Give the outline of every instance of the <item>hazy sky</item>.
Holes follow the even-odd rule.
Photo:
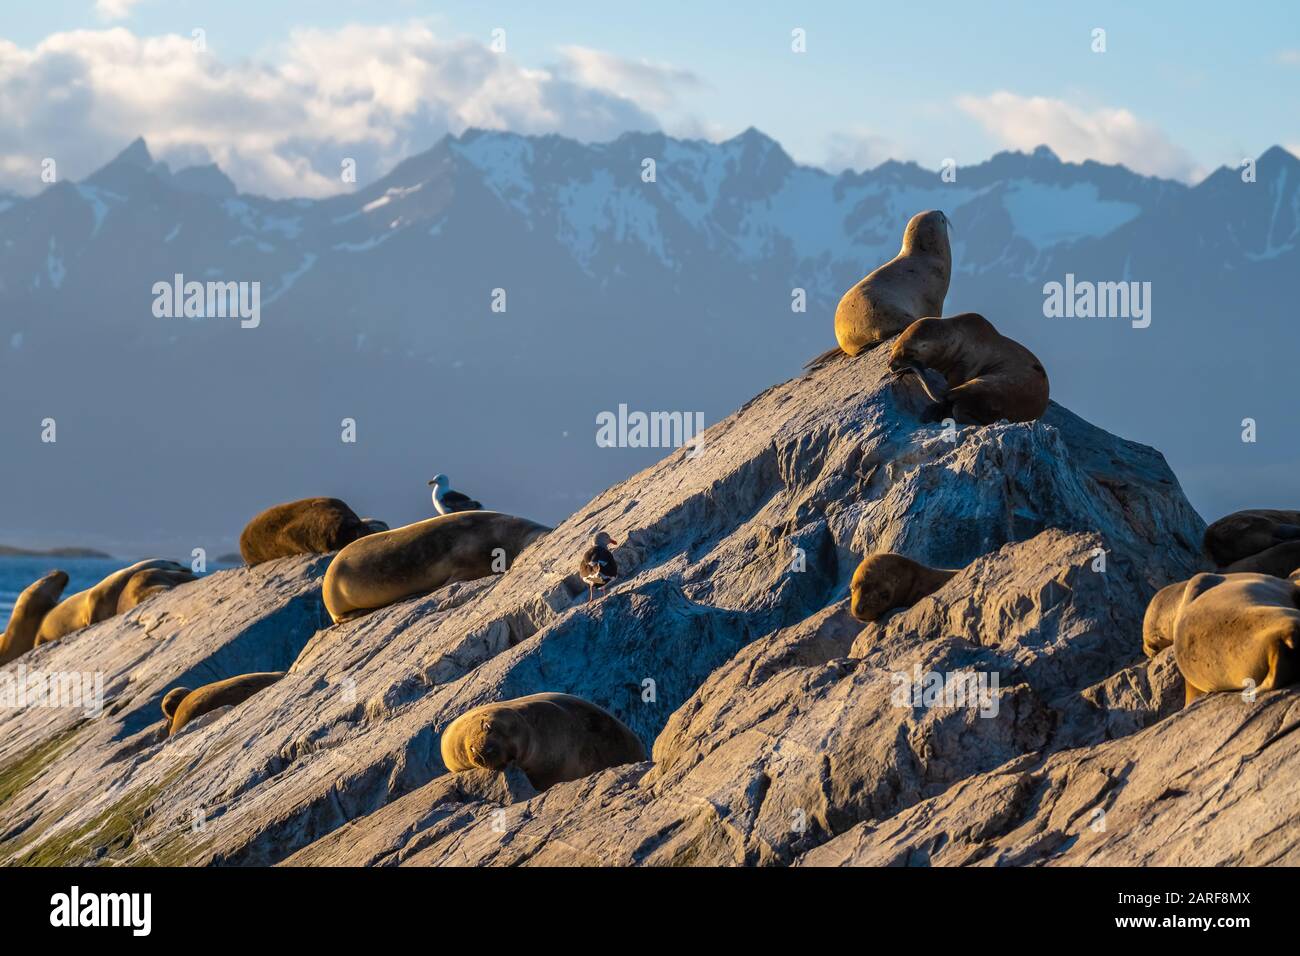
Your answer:
[[[282,195],[336,192],[339,152],[359,157],[362,183],[446,133],[471,125],[607,139],[628,128],[662,128],[673,134],[725,138],[753,125],[779,140],[797,160],[833,168],[873,166],[886,158],[914,159],[932,169],[949,156],[965,166],[1006,147],[1028,149],[1044,141],[1066,159],[1094,158],[1189,181],[1279,143],[1300,152],[1300,8],[1291,0],[1234,5],[1218,3],[896,3],[849,2],[724,4],[699,2],[425,3],[402,0],[45,0],[6,4],[0,26],[0,186],[32,192],[41,157],[63,158],[65,176],[85,175],[142,132],[157,155],[179,162],[216,159],[244,190]],[[806,30],[806,53],[791,52],[791,30]],[[505,53],[487,49],[495,28],[505,30]],[[1092,52],[1095,28],[1105,29],[1106,52]],[[206,50],[193,52],[193,30],[202,29]]]

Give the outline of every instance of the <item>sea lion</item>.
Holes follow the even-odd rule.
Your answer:
[[[243,530],[240,537],[240,552],[249,567],[274,559],[302,554],[325,553],[337,551],[371,532],[347,504],[336,498],[314,497],[276,505],[265,510],[252,519]]]
[[[224,706],[235,706],[284,677],[286,672],[262,672],[241,675],[205,685],[192,691],[185,688],[174,688],[162,700],[163,714],[168,717],[168,736],[175,735],[190,722],[211,711]]]
[[[1188,580],[1175,626],[1174,656],[1186,684],[1186,699],[1188,703],[1205,693],[1217,691],[1236,691],[1251,687],[1263,691],[1290,684],[1300,675],[1300,585],[1287,579],[1252,573],[1223,574],[1201,573]]]
[[[57,604],[69,580],[68,574],[60,569],[48,573],[22,591],[14,604],[7,627],[0,638],[0,665],[6,664],[31,650],[35,645],[38,631],[43,620]]]
[[[1175,626],[1187,581],[1183,580],[1163,587],[1151,599],[1144,614],[1142,642],[1144,655],[1148,658],[1153,658],[1161,651],[1174,643]]]
[[[502,771],[512,763],[522,770],[539,792],[559,782],[578,779],[610,767],[647,760],[643,742],[623,723],[599,706],[575,696],[559,693],[542,693],[480,706],[461,714],[446,727],[441,736],[442,760],[451,773],[478,768]]]
[[[1205,551],[1220,569],[1287,541],[1300,540],[1300,511],[1257,509],[1239,511],[1220,518],[1207,527],[1203,541]]]
[[[1018,342],[1000,334],[988,320],[976,313],[964,313],[948,318],[926,317],[911,324],[893,344],[888,367],[900,376],[930,368],[943,373],[949,389],[922,413],[922,421],[941,421],[949,417],[962,424],[986,425],[1002,419],[1017,422],[1036,421],[1046,410],[1049,397],[1049,383],[1045,370],[1034,354]]]
[[[97,584],[66,598],[45,616],[37,635],[36,646],[50,642],[115,615],[121,593],[133,575],[143,570],[158,569],[184,573],[189,569],[173,561],[162,559],[146,559],[108,575]]]
[[[552,529],[528,520],[492,511],[466,511],[431,518],[386,532],[365,536],[342,549],[329,565],[323,583],[323,600],[335,623],[393,604],[412,596],[427,593],[452,582],[475,580],[506,569],[528,545]]]
[[[911,606],[924,597],[939,589],[956,574],[955,570],[930,568],[896,553],[885,552],[866,556],[855,571],[850,585],[851,615],[858,620],[868,623],[878,621],[887,611]]]
[[[368,533],[377,533],[390,530],[390,525],[385,521],[371,517],[362,517],[360,522],[368,528]]]
[[[197,580],[197,576],[189,571],[177,571],[159,568],[152,568],[134,573],[129,579],[119,595],[115,614],[123,614],[154,595],[171,589],[180,584]]]
[[[1300,541],[1287,541],[1246,557],[1234,562],[1223,569],[1223,573],[1260,573],[1280,577],[1287,577],[1300,568]]]
[[[838,303],[835,315],[835,333],[839,346],[811,361],[807,367],[816,367],[840,355],[854,356],[901,332],[919,318],[941,314],[951,277],[951,251],[948,234],[949,220],[941,210],[928,210],[913,216],[906,227],[900,252],[895,258],[875,269],[846,292]]]

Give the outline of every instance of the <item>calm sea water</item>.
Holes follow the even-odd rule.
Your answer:
[[[101,558],[69,558],[0,556],[0,632],[7,625],[14,603],[21,592],[51,570],[62,569],[69,574],[70,581],[63,593],[64,598],[97,583],[110,573],[135,563],[137,559]],[[212,571],[228,566],[209,563],[208,570]]]

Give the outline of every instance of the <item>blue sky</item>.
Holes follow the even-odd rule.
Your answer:
[[[390,92],[414,75],[398,61],[404,38],[425,37],[420,56],[443,61],[410,95],[418,99],[455,85],[438,111],[389,103],[348,129],[322,129],[318,137],[368,141],[372,166],[391,162],[468,123],[606,139],[622,127],[658,125],[673,134],[725,138],[753,125],[779,140],[797,160],[836,168],[872,166],[886,158],[914,159],[932,169],[949,156],[966,165],[1002,149],[1048,144],[1065,158],[1124,162],[1140,171],[1195,181],[1218,165],[1257,155],[1275,143],[1300,150],[1300,5],[1277,0],[1240,7],[1216,3],[997,3],[876,4],[872,3],[620,3],[548,4],[226,0],[48,0],[38,4],[7,4],[0,37],[28,56],[57,34],[123,28],[139,39],[204,31],[212,70],[284,70],[268,99],[331,86],[341,73],[352,76],[318,102],[316,123],[342,113],[368,79]],[[151,96],[174,85],[148,72],[136,79],[137,92],[121,93],[133,76],[120,60],[67,81],[70,89],[96,83],[93,109],[60,122],[59,82],[29,82],[20,91],[0,89],[0,103],[49,95],[44,111],[21,119],[0,143],[0,172],[26,169],[27,156],[65,150],[75,172],[142,131],[161,155],[221,161],[243,186],[285,193],[296,176],[308,192],[326,190],[303,171],[319,161],[311,130],[297,131],[274,159],[253,156],[255,137],[222,127],[228,112],[255,114],[224,86],[190,78],[176,82],[203,122],[187,124],[179,101],[160,105],[156,118],[145,109]],[[349,25],[388,32],[368,75],[348,53],[348,44],[327,39]],[[465,44],[485,45],[497,27],[505,28],[508,74],[481,66]],[[314,53],[287,54],[296,33],[318,37]],[[807,31],[807,53],[792,53],[790,33],[795,26]],[[1093,29],[1106,30],[1106,53],[1091,51]],[[541,75],[558,81],[538,94],[526,88]],[[288,122],[270,110],[261,118],[272,132]],[[66,37],[57,45],[81,50],[93,41]],[[41,78],[51,71],[48,55],[29,69]],[[529,104],[543,101],[553,107],[542,120]],[[81,142],[72,138],[77,125],[93,126]],[[478,71],[473,84],[455,86],[466,71]]]

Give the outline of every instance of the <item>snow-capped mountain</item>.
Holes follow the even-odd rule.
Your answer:
[[[1225,168],[1195,187],[1137,175],[1120,166],[1062,163],[1049,149],[999,155],[947,177],[905,162],[837,176],[794,163],[778,144],[753,129],[721,144],[634,133],[605,144],[477,131],[445,139],[364,188],[331,199],[277,201],[240,193],[215,165],[171,171],[139,140],[83,183],[61,182],[28,199],[0,193],[0,434],[5,452],[0,525],[41,544],[89,543],[79,529],[95,528],[126,543],[224,547],[261,506],[306,494],[335,494],[391,522],[425,516],[428,477],[439,470],[487,505],[555,521],[598,490],[665,452],[597,447],[596,414],[618,410],[702,412],[707,425],[833,343],[832,311],[845,288],[896,253],[907,218],[925,208],[943,208],[953,222],[954,274],[946,311],[978,310],[1035,350],[1047,365],[1056,397],[1104,427],[1164,449],[1192,499],[1210,517],[1230,508],[1300,501],[1290,346],[1300,215],[1300,161],[1278,147],[1258,157],[1255,182]],[[1069,275],[1092,282],[1151,282],[1152,320],[1045,318],[1043,285]],[[260,283],[260,324],[244,329],[236,318],[158,318],[155,284],[187,281]],[[1257,420],[1258,442],[1241,442],[1242,419]],[[57,421],[57,443],[40,442],[43,419]],[[356,443],[340,441],[343,419],[356,421]]]

